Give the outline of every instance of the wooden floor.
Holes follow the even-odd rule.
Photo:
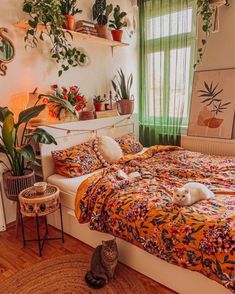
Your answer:
[[[65,234],[65,241],[64,245],[60,240],[46,242],[43,251],[43,257],[39,258],[38,253],[37,242],[28,244],[23,248],[20,238],[16,239],[15,234],[15,226],[11,225],[6,232],[0,232],[0,284],[5,279],[13,275],[22,269],[30,267],[35,264],[40,262],[40,261],[67,254],[72,254],[77,253],[91,256],[93,249],[87,245],[72,237]],[[129,268],[131,278],[132,275],[137,275],[139,279],[144,285],[147,294],[173,294],[174,292]],[[25,223],[25,227],[26,237],[29,239],[36,238],[35,234],[34,219],[28,219]],[[58,236],[59,232],[55,229],[49,226],[49,235]],[[131,293],[122,293],[125,294],[133,294]]]

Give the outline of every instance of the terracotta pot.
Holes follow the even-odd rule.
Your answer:
[[[73,31],[75,26],[75,19],[73,15],[65,15],[66,19],[66,23],[64,27],[65,29]]]
[[[99,37],[107,39],[110,39],[109,34],[108,26],[106,25],[102,25],[96,24],[95,27],[97,31]]]
[[[95,118],[94,112],[92,110],[90,111],[83,111],[79,112],[79,120],[91,120]]]
[[[122,42],[123,30],[113,30],[111,31],[112,35],[114,41]]]
[[[121,99],[123,100],[117,101],[117,108],[120,115],[123,115],[132,114],[134,110],[134,100],[125,99]]]
[[[104,109],[104,103],[102,102],[97,102],[99,103],[94,103],[95,111],[103,111]]]
[[[22,176],[13,176],[10,171],[6,171],[3,175],[3,181],[5,194],[8,199],[13,201],[17,201],[18,200],[18,196],[21,191],[34,185],[35,181],[35,172],[31,169],[25,169],[25,174]]]
[[[210,128],[216,128],[221,127],[219,126],[223,123],[224,119],[211,118],[209,119],[204,121],[205,125],[209,127]]]

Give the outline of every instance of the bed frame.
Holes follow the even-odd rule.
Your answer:
[[[119,251],[119,260],[123,263],[158,282],[175,291],[182,294],[229,294],[231,292],[221,285],[199,273],[184,269],[166,262],[121,239],[117,238],[117,242]],[[40,145],[43,174],[45,181],[49,176],[54,174],[54,165],[51,156],[51,151],[62,149],[84,142],[94,137],[94,135],[108,135],[112,137],[117,137],[124,134],[129,133],[134,131],[138,137],[138,123],[136,117],[123,116],[121,117],[106,118],[83,122],[69,123],[61,125],[56,125],[59,129],[50,128],[50,127],[43,127],[56,138],[58,145]],[[74,209],[74,205],[75,195],[68,194],[66,191],[61,191],[61,198],[63,211],[64,231],[68,234],[93,247],[95,247],[101,243],[101,240],[106,240],[113,237],[110,235],[90,230],[88,224],[79,224],[75,216]],[[49,223],[55,227],[60,228],[59,216],[56,212],[49,217]],[[74,131],[68,134],[63,128],[71,130],[83,130],[81,131]],[[127,120],[123,121],[124,117]]]

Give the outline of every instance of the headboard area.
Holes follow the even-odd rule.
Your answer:
[[[85,142],[98,136],[106,135],[115,138],[123,135],[129,133],[135,133],[138,138],[138,123],[137,118],[133,115],[126,115],[124,116],[120,116],[108,118],[97,119],[93,120],[72,122],[60,124],[45,126],[41,127],[51,134],[56,139],[57,145],[51,144],[52,145],[40,144],[40,149],[43,177],[46,182],[48,177],[54,174],[54,163],[51,154],[52,151],[65,149],[81,143]]]

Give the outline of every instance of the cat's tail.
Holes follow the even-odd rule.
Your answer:
[[[94,278],[91,271],[89,271],[85,276],[85,280],[89,286],[95,289],[98,289],[104,287],[106,283],[104,279],[100,278]]]

